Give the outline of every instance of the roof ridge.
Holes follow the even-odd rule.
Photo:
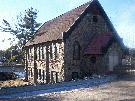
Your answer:
[[[36,32],[35,35],[34,34],[32,41],[33,39],[33,42],[29,42],[29,40],[25,45],[27,46],[40,43],[49,41],[60,38],[60,39],[63,37],[59,34],[63,34],[60,32],[64,32],[68,30],[75,22],[78,18],[89,6],[94,0],[90,0],[90,1],[83,4],[64,13],[58,16],[43,23],[40,27]],[[51,34],[46,34],[45,31],[47,31],[47,33],[53,33]],[[54,32],[55,34],[55,35],[53,34]],[[42,34],[41,36],[39,35]],[[54,36],[51,36],[52,35]]]
[[[58,16],[54,17],[54,18],[47,21],[43,23],[41,27],[39,29],[48,22],[52,21],[62,16],[63,16],[63,15],[68,13],[81,7],[85,5],[89,4],[93,1],[95,0],[91,0],[79,6],[68,11]]]

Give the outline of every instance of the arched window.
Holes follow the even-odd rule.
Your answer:
[[[93,18],[93,22],[97,23],[98,21],[98,16],[94,15]]]
[[[80,45],[78,41],[75,41],[73,45],[73,60],[79,60],[80,58]]]

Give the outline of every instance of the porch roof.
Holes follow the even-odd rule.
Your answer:
[[[84,52],[84,55],[93,54],[94,55],[98,55],[103,54],[103,48],[107,46],[105,45],[108,45],[109,41],[112,39],[113,35],[111,32],[106,32],[108,33],[101,33],[101,34],[94,37],[93,39],[88,45]]]

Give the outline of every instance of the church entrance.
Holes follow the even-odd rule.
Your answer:
[[[51,71],[51,82],[53,83],[57,83],[58,81],[58,72],[54,71]]]
[[[109,56],[109,71],[113,71],[114,67],[118,65],[119,63],[119,55],[117,51],[114,51],[110,53]]]

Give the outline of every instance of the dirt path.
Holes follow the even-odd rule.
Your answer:
[[[111,83],[105,84],[101,86],[99,86],[92,88],[86,88],[70,91],[58,93],[53,94],[53,93],[48,94],[36,97],[27,98],[19,99],[13,99],[9,101],[12,101],[135,101],[135,79],[130,77],[131,78],[127,77],[123,79],[123,78],[120,79]],[[8,101],[10,100],[8,99],[7,101]]]
[[[23,79],[15,79],[15,80],[1,81],[0,82],[0,87],[6,87],[19,86],[28,85],[29,83],[24,81]]]

